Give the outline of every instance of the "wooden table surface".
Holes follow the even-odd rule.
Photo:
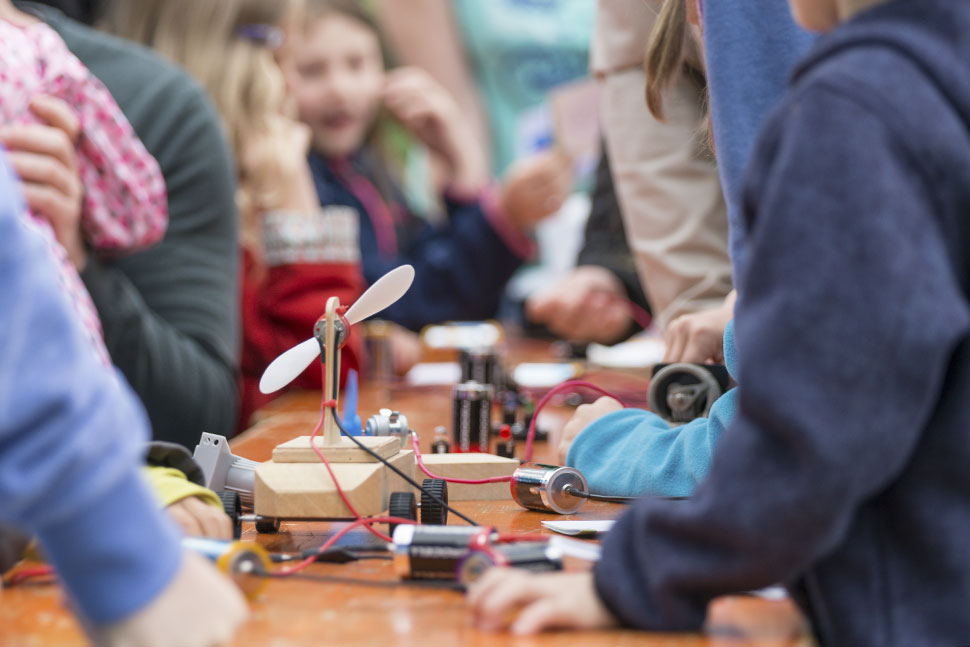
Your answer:
[[[463,595],[456,591],[399,584],[388,561],[370,560],[343,565],[316,564],[303,571],[313,578],[348,578],[372,581],[372,585],[317,579],[272,579],[251,605],[251,616],[233,645],[285,647],[320,645],[360,646],[513,645],[602,645],[627,646],[682,645],[797,645],[805,641],[799,616],[789,600],[771,601],[742,596],[721,599],[712,605],[711,619],[716,619],[716,628],[704,634],[649,634],[622,630],[576,633],[550,633],[528,638],[476,631],[470,624]],[[0,647],[67,646],[86,644],[56,585],[34,583],[0,590]],[[315,393],[292,393],[281,398],[259,413],[257,423],[230,443],[235,454],[256,460],[267,460],[276,444],[311,431],[318,415],[320,396]],[[413,389],[366,384],[361,387],[359,411],[363,420],[383,405],[401,411],[420,436],[422,449],[427,451],[435,425],[450,426],[451,404],[450,387]],[[604,519],[620,515],[623,506],[590,501],[576,514],[564,517],[523,510],[511,501],[460,502],[452,505],[481,524],[496,526],[503,532],[524,533],[544,532],[539,521],[546,519]],[[260,535],[247,523],[242,539],[257,541],[269,550],[290,552],[319,546],[340,524],[284,522],[279,535]],[[552,409],[542,420],[555,433],[568,417],[568,409]],[[542,347],[531,344],[515,356],[540,360]],[[537,459],[554,460],[550,446],[540,442],[535,450]],[[347,543],[360,543],[372,540],[364,530],[349,533]],[[568,563],[566,568],[584,568],[581,564]],[[465,523],[451,515],[448,523]]]

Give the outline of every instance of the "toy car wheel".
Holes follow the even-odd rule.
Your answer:
[[[388,512],[389,516],[413,520],[417,521],[417,506],[416,499],[413,493],[409,492],[394,492],[390,494]],[[392,537],[395,529],[399,524],[393,523],[388,523],[388,532]]]
[[[263,534],[273,534],[279,531],[280,527],[280,520],[277,518],[259,516],[255,522],[255,526],[258,533]]]
[[[448,503],[447,481],[440,479],[425,479],[422,484],[421,505],[421,523],[431,525],[446,525],[448,509],[432,497],[435,496],[446,504]]]
[[[673,363],[665,366],[653,375],[648,390],[648,403],[651,410],[667,421],[679,424],[689,422],[698,417],[707,416],[714,401],[721,396],[723,390],[720,383],[704,365],[685,363]]]
[[[219,495],[223,505],[225,513],[228,515],[232,523],[233,533],[233,538],[238,539],[241,537],[242,525],[240,516],[241,514],[241,503],[239,494],[236,491],[224,490]]]

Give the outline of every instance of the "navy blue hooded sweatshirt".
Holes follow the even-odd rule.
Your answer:
[[[900,0],[868,10],[823,39],[796,72],[789,93],[763,131],[748,173],[744,201],[748,266],[740,276],[735,328],[739,360],[739,416],[722,436],[708,476],[688,502],[641,501],[626,513],[607,537],[594,575],[598,594],[622,623],[646,629],[696,629],[703,623],[707,602],[717,595],[784,583],[807,614],[824,645],[970,645],[970,47],[970,3],[963,0]]]
[[[531,242],[523,234],[513,231],[496,208],[488,210],[486,198],[457,199],[446,195],[443,200],[448,219],[444,223],[433,225],[403,207],[405,200],[387,172],[373,155],[361,150],[349,160],[330,160],[314,152],[309,155],[309,162],[318,196],[323,206],[339,205],[353,207],[360,215],[359,241],[364,278],[369,285],[397,266],[408,263],[415,267],[415,281],[405,296],[382,312],[380,317],[416,331],[427,325],[446,321],[486,319],[495,316],[505,284],[531,251]],[[370,206],[363,202],[367,193],[372,198]],[[390,222],[381,222],[383,214]]]

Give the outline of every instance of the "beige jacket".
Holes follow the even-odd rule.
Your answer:
[[[677,79],[665,96],[665,122],[659,122],[648,112],[644,98],[646,77],[641,63],[656,16],[657,6],[652,0],[599,0],[596,28],[591,53],[591,65],[602,86],[602,110],[603,128],[617,195],[640,279],[655,315],[664,328],[675,316],[720,305],[731,289],[731,267],[728,254],[726,209],[713,157],[706,143],[706,99],[704,89],[686,75]],[[699,67],[701,57],[696,40],[684,57]]]

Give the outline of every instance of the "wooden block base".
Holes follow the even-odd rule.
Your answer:
[[[378,459],[364,451],[346,437],[341,436],[336,444],[326,445],[323,438],[318,436],[314,443],[324,454],[330,463],[377,463]],[[273,451],[273,461],[277,463],[320,463],[320,459],[316,452],[310,447],[310,436],[300,436],[277,446]],[[395,436],[361,436],[356,439],[385,459],[392,457],[401,450],[401,439]]]
[[[266,517],[290,519],[324,519],[353,518],[352,513],[340,498],[326,468],[317,458],[317,463],[282,463],[270,461],[258,465],[255,470],[254,489],[255,513]],[[389,494],[394,491],[408,491],[412,489],[401,478],[381,463],[338,463],[331,466],[337,481],[359,514],[366,516],[379,514],[387,510]],[[391,457],[389,462],[413,479],[415,462],[412,450],[408,450]]]
[[[444,477],[476,480],[486,478],[511,475],[520,464],[518,460],[500,457],[492,454],[480,453],[451,453],[447,454],[422,454],[422,459],[425,465],[432,473]],[[511,500],[510,486],[508,482],[475,485],[448,483],[449,501],[494,500]],[[418,470],[420,476],[427,476]]]

